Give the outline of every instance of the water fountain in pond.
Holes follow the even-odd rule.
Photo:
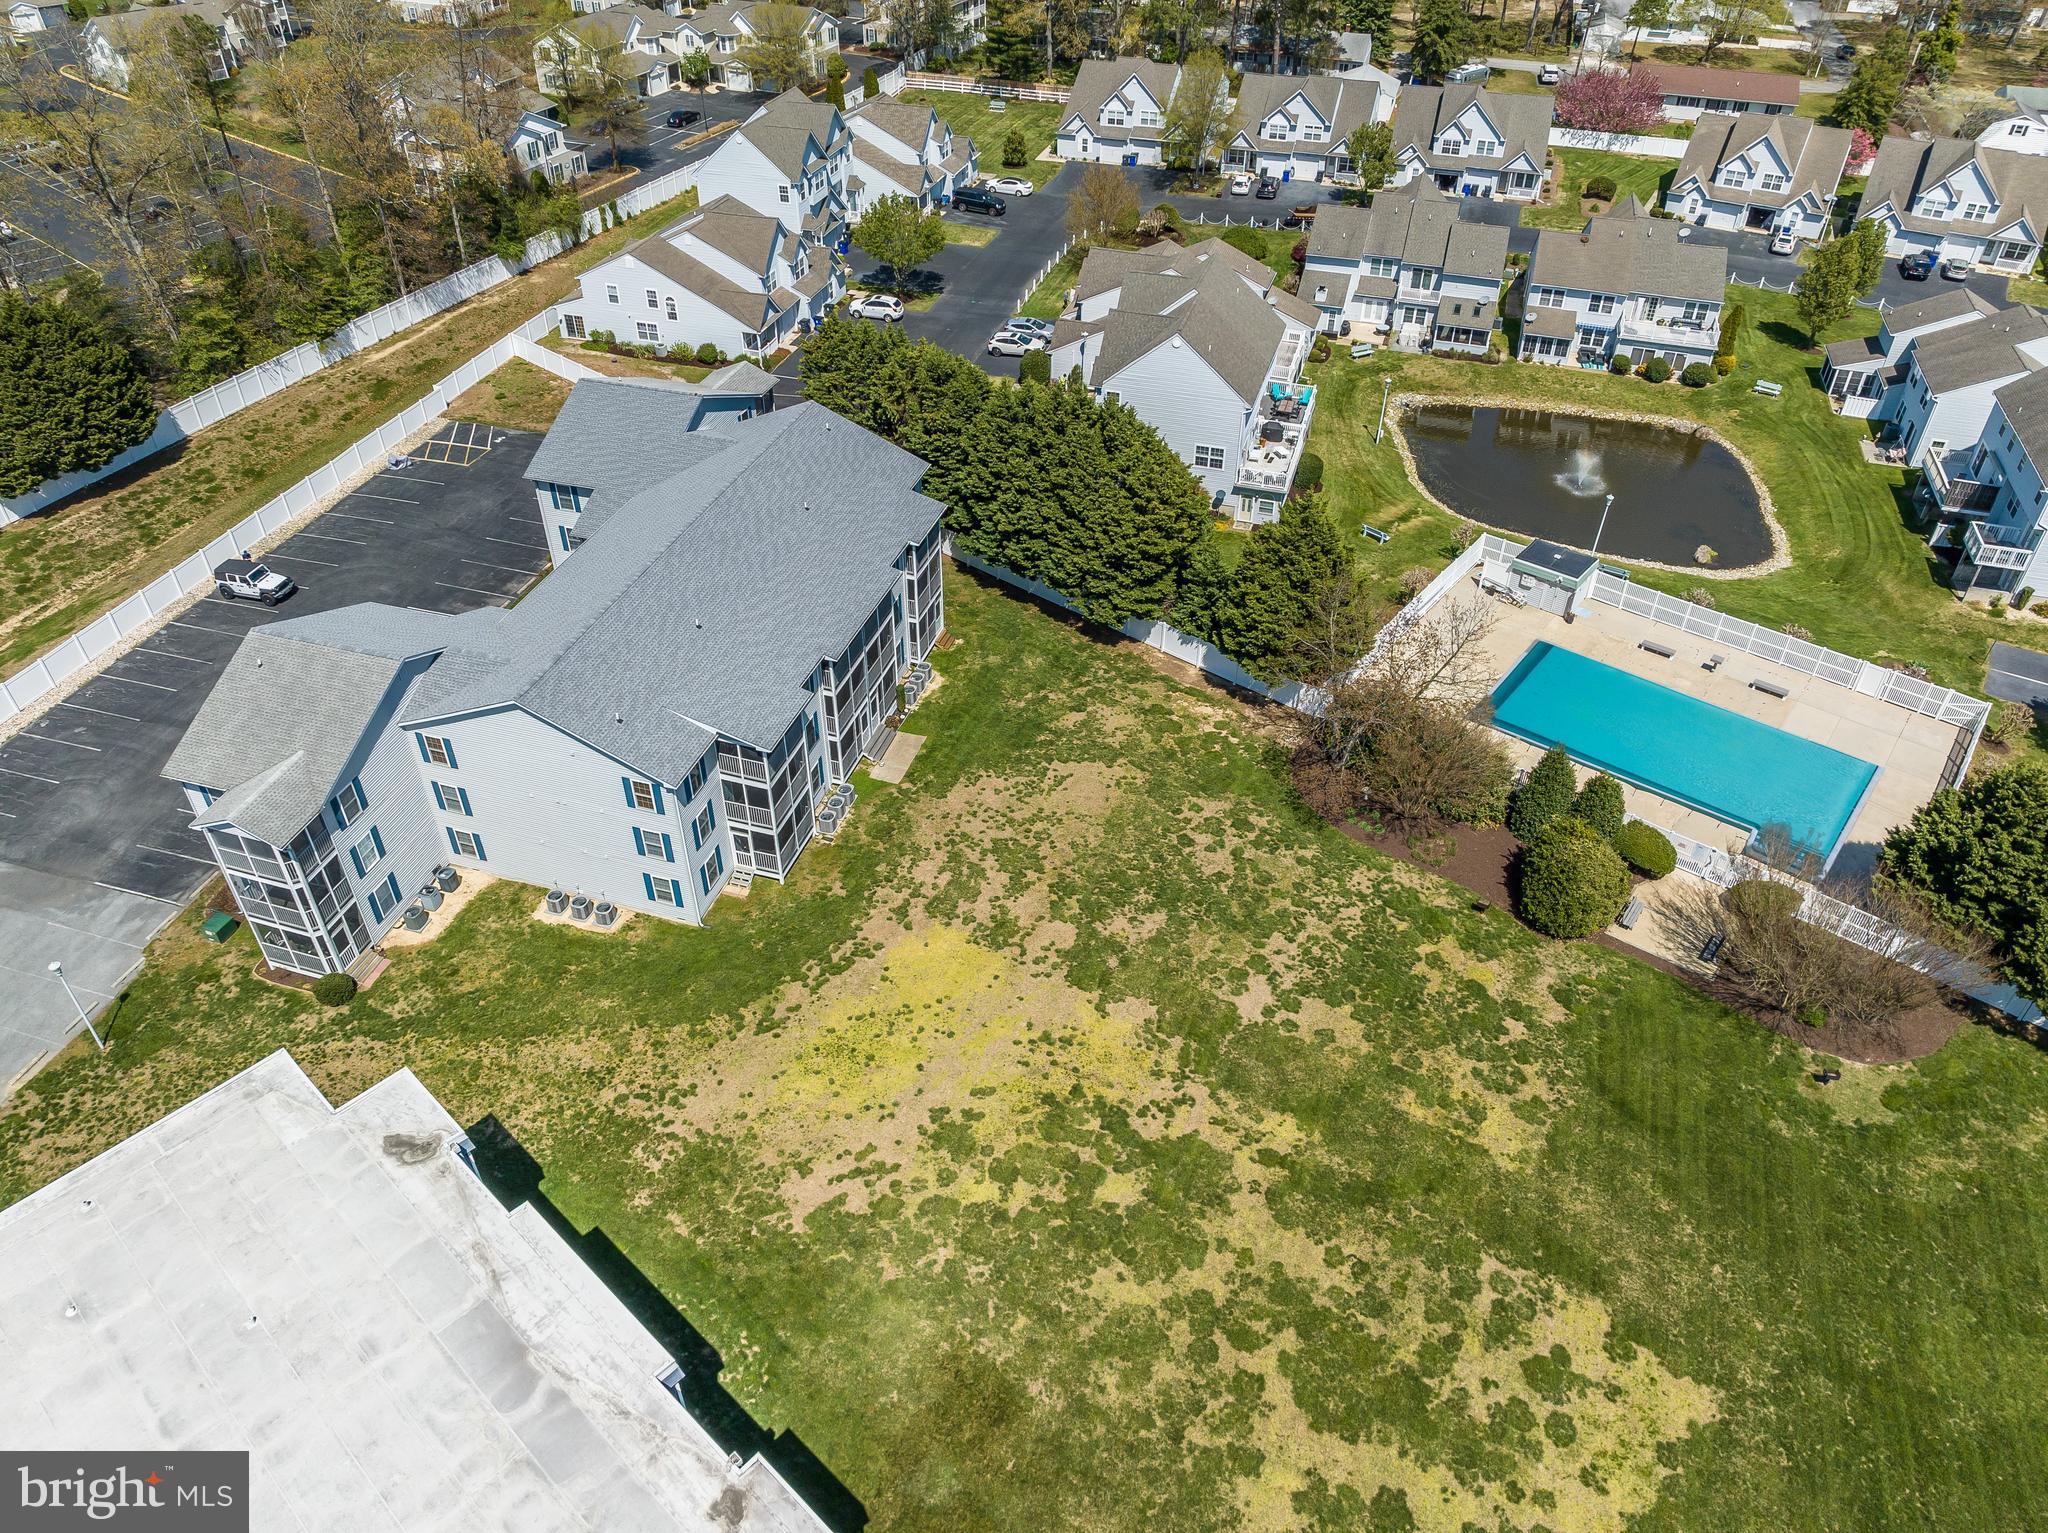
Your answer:
[[[1584,497],[1598,496],[1605,492],[1606,484],[1599,471],[1600,459],[1598,453],[1588,449],[1575,449],[1572,454],[1572,469],[1555,476],[1555,482],[1575,496]]]

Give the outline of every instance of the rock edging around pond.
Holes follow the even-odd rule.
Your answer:
[[[1412,410],[1428,404],[1456,405],[1475,409],[1544,410],[1552,414],[1656,426],[1703,438],[1723,448],[1742,468],[1757,496],[1759,510],[1773,550],[1765,560],[1725,569],[1700,564],[1679,565],[1638,558],[1618,559],[1614,561],[1642,568],[1715,580],[1749,579],[1782,570],[1791,564],[1789,541],[1777,517],[1769,487],[1745,452],[1718,430],[1697,421],[1637,411],[1533,403],[1527,399],[1478,394],[1432,392],[1397,393],[1391,399],[1390,435],[1409,481],[1425,500],[1459,521],[1481,526],[1507,537],[1526,538],[1529,534],[1487,523],[1438,499],[1424,484],[1406,436],[1405,423]]]

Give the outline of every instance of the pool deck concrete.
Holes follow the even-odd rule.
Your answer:
[[[1480,642],[1495,684],[1509,673],[1533,643],[1544,641],[1875,764],[1879,769],[1842,839],[1833,872],[1853,878],[1871,871],[1886,832],[1907,820],[1933,793],[1958,734],[1957,727],[1737,650],[1727,650],[1668,626],[1597,603],[1572,621],[1529,607],[1518,607],[1473,593],[1459,599],[1488,601],[1495,618]],[[1728,852],[1739,853],[1749,838],[1746,830],[1654,793],[1624,784],[1628,815]],[[1517,766],[1532,766],[1542,753],[1525,741],[1504,735]],[[1752,680],[1768,681],[1787,690],[1782,699],[1751,688]],[[1645,639],[1671,649],[1674,658],[1666,659],[1638,647]],[[1708,671],[1705,663],[1717,652],[1725,657],[1717,670]]]

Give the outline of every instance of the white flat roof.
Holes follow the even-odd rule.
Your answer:
[[[822,1533],[824,1525],[763,1460],[737,1468],[661,1381],[673,1360],[529,1205],[507,1212],[453,1151],[462,1130],[408,1069],[392,1075],[337,1110],[281,1050],[0,1214],[0,1440],[17,1449],[250,1449],[253,1528],[265,1530],[702,1530],[706,1533]]]

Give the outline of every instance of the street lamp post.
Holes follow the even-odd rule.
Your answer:
[[[53,960],[48,966],[49,970],[59,981],[76,1010],[81,1021],[101,1052],[105,1052],[107,1045],[97,1032],[86,1010],[70,986],[64,972],[61,962]]]
[[[1605,522],[1615,496],[1610,492],[1605,498],[1600,519],[1592,545],[1591,553],[1597,556],[1599,541],[1604,532]]]
[[[1374,439],[1376,445],[1380,443],[1383,437],[1387,406],[1391,388],[1391,373],[1383,377],[1383,397]]]

